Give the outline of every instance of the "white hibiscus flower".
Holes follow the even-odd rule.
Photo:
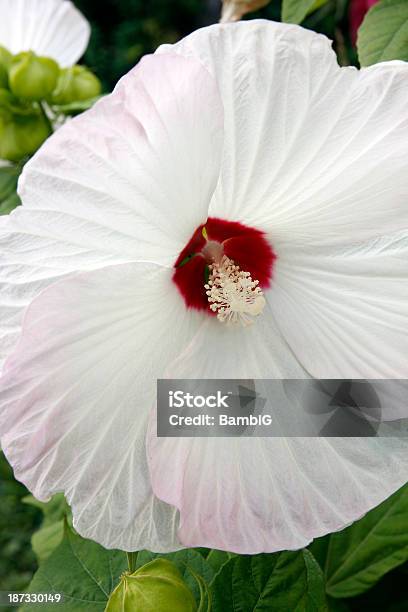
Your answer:
[[[327,38],[296,26],[253,21],[200,29],[176,45],[161,47],[121,80],[113,94],[54,134],[25,168],[19,185],[23,205],[4,221],[1,230],[2,351],[7,358],[1,381],[1,442],[16,475],[41,501],[62,490],[73,509],[75,529],[109,547],[166,551],[185,546],[205,546],[247,553],[298,548],[317,536],[344,527],[403,485],[408,477],[407,440],[395,438],[255,438],[156,439],[153,426],[146,437],[150,412],[155,403],[156,379],[166,374],[181,378],[407,378],[408,245],[401,237],[408,224],[408,64],[395,61],[364,69],[340,68]],[[212,313],[204,285],[206,265],[227,309]],[[244,287],[247,271],[258,284]],[[226,324],[230,314],[237,324]]]
[[[57,61],[61,67],[73,66],[86,50],[90,36],[90,24],[70,0],[0,0],[0,44],[13,54],[25,51],[32,51],[41,56],[49,57]]]

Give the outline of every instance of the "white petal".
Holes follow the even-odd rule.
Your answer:
[[[305,546],[314,538],[343,528],[386,498],[406,482],[408,475],[408,443],[406,439],[384,438],[156,438],[155,416],[151,415],[148,440],[148,459],[153,489],[158,498],[180,509],[179,539],[186,546],[202,546],[248,554],[298,548]],[[188,347],[165,373],[172,378],[304,378],[306,374],[274,328],[273,320],[267,315],[264,324],[261,316],[252,328],[239,330],[226,329],[214,321],[206,322]],[[303,319],[297,322],[296,331],[309,322]]]
[[[250,22],[214,26],[197,31],[175,45],[162,47],[159,52],[177,52],[187,57],[199,58],[217,81],[225,111],[225,153],[220,181],[210,209],[214,216],[240,221],[269,231],[275,238],[303,242],[351,242],[405,227],[408,223],[408,174],[407,170],[408,148],[408,62],[388,62],[359,71],[354,68],[339,68],[328,38],[296,26],[254,20]]]
[[[19,328],[22,308],[45,286],[59,276],[73,271],[91,269],[112,263],[142,260],[172,265],[197,226],[207,218],[209,203],[218,178],[222,145],[222,110],[214,81],[198,62],[175,56],[148,56],[119,83],[114,93],[102,100],[90,111],[71,121],[50,138],[24,169],[18,189],[24,203],[0,227],[0,251],[4,260],[0,272],[1,296],[12,320],[2,321],[8,328],[7,346],[3,346],[0,333],[0,357],[5,354]]]
[[[179,539],[186,546],[203,546],[246,554],[301,548],[307,545],[312,539],[343,528],[380,503],[406,482],[408,475],[408,443],[405,439],[390,438],[159,438],[152,434],[148,443],[149,461],[153,489],[158,497],[180,509]]]
[[[73,511],[75,528],[84,536],[94,539],[105,546],[133,550],[146,547],[152,550],[166,550],[180,547],[176,537],[177,518],[174,510],[154,498],[150,487],[145,452],[145,437],[148,414],[155,400],[156,380],[194,332],[197,323],[196,316],[186,309],[171,280],[171,271],[151,264],[122,264],[72,276],[54,284],[43,292],[28,308],[21,339],[15,352],[6,362],[1,380],[1,405],[0,426],[2,447],[17,476],[39,500],[46,500],[56,491],[64,491]]]
[[[0,0],[0,44],[14,54],[24,51],[32,50],[39,55],[53,58],[63,67],[71,66],[79,60],[87,48],[91,31],[89,23],[71,1],[67,0]]]
[[[353,250],[343,251],[326,248],[298,249],[280,247],[272,287],[267,296],[279,327],[295,354],[310,374],[317,378],[408,378],[408,237],[396,235]]]
[[[189,345],[166,370],[166,376],[170,378],[202,378],[206,379],[251,378],[259,379],[266,378],[303,378],[308,376],[300,363],[278,330],[270,309],[267,306],[262,315],[258,317],[253,325],[247,327],[229,326],[219,322],[215,317],[205,317],[204,321]]]

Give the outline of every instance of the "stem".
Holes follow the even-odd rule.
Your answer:
[[[350,61],[348,56],[347,47],[346,48],[344,37],[339,27],[336,27],[335,32],[335,45],[340,66],[350,66]]]
[[[42,114],[51,134],[54,132],[54,129],[50,119],[48,116],[43,102],[38,102]]]
[[[130,573],[133,573],[136,569],[136,567],[137,553],[133,552],[126,552],[128,564],[128,568]]]

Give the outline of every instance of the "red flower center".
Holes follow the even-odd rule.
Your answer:
[[[210,314],[215,314],[210,308],[205,285],[208,281],[210,266],[224,256],[230,259],[243,271],[250,273],[251,277],[259,282],[259,287],[263,289],[270,287],[272,276],[273,266],[276,256],[264,233],[257,229],[249,227],[243,224],[210,217],[204,225],[200,225],[195,231],[188,243],[179,255],[174,265],[173,280],[184,299],[187,307],[206,311]]]

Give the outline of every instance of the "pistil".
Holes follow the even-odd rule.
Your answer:
[[[217,316],[218,320],[229,325],[247,326],[252,324],[257,316],[262,313],[265,305],[265,299],[258,280],[253,280],[249,272],[241,270],[239,266],[224,254],[221,259],[209,265],[210,277],[208,282],[205,286],[206,293],[210,308]]]

